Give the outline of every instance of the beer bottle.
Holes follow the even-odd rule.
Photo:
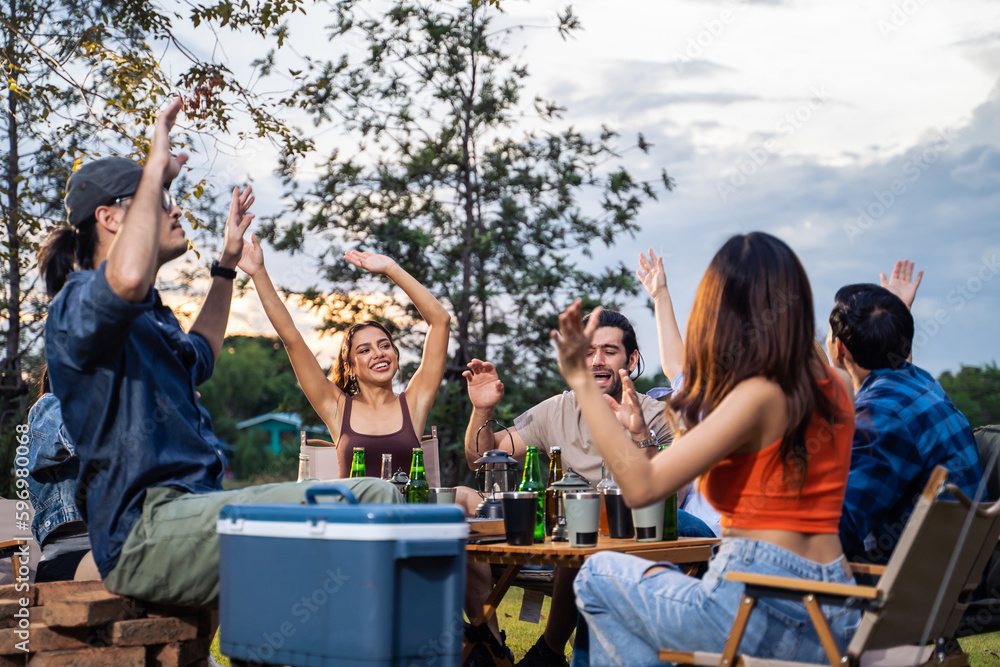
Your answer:
[[[407,503],[427,503],[429,494],[429,485],[426,479],[423,458],[423,452],[421,448],[413,448],[413,452],[410,472],[408,481],[405,488],[405,498]]]
[[[597,492],[602,495],[602,498],[599,523],[599,535],[606,537],[610,536],[608,513],[607,507],[608,502],[605,497],[607,489],[612,488],[617,488],[617,484],[614,480],[613,475],[606,461],[602,461],[602,478],[596,488]]]
[[[307,432],[303,430],[304,431],[300,431],[300,451],[298,459],[298,465],[297,482],[302,482],[309,477],[309,458],[305,448],[307,444]]]
[[[297,482],[302,482],[309,478],[309,456],[305,453],[299,453],[299,461],[297,477]]]
[[[353,456],[350,474],[350,478],[366,477],[364,449],[361,447],[355,447],[353,451]]]
[[[549,466],[548,485],[545,491],[545,531],[546,535],[551,537],[554,528],[556,524],[557,516],[562,512],[558,506],[557,493],[552,485],[563,477],[561,457],[561,448],[557,446],[551,447]]]
[[[675,541],[678,537],[678,517],[677,494],[675,493],[665,498],[662,541]],[[668,444],[663,444],[659,446],[659,451],[663,451],[667,448]]]
[[[536,511],[534,538],[534,543],[543,543],[545,539],[545,486],[542,480],[538,450],[537,446],[528,446],[523,477],[518,490],[524,492],[536,492],[538,496],[538,504]]]

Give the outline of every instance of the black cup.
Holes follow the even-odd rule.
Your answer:
[[[609,536],[616,539],[632,539],[635,535],[635,531],[631,509],[625,503],[620,488],[605,489],[604,499],[608,522]]]
[[[504,492],[501,497],[504,525],[507,543],[511,545],[524,546],[531,546],[534,542],[534,534],[538,497],[538,492]]]

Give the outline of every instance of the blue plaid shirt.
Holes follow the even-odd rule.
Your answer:
[[[949,480],[974,500],[983,475],[978,448],[967,420],[955,407],[938,382],[927,372],[907,362],[898,370],[882,369],[871,371],[855,397],[856,424],[850,472],[839,533],[848,559],[885,564],[894,548],[916,501],[936,465],[944,465],[949,471]]]

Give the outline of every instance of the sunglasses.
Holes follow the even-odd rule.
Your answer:
[[[164,188],[161,192],[161,206],[164,211],[170,213],[177,204],[176,200],[172,193]],[[120,206],[123,201],[134,199],[134,195],[129,195],[114,199],[114,205]]]

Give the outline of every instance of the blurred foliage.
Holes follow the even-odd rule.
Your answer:
[[[982,367],[962,365],[957,373],[946,371],[939,376],[938,380],[957,408],[966,416],[972,428],[992,424],[1000,424],[1000,371],[994,361]]]
[[[344,40],[359,47],[325,60],[306,56],[300,87],[289,97],[318,125],[340,118],[345,130],[337,149],[321,157],[319,168],[291,153],[284,154],[278,171],[286,187],[287,211],[258,227],[274,248],[317,255],[321,284],[292,286],[306,304],[323,316],[326,330],[342,330],[364,317],[393,321],[401,347],[418,353],[424,341],[418,315],[393,287],[380,284],[341,259],[345,249],[357,247],[391,256],[453,312],[452,357],[429,424],[439,426],[444,476],[452,482],[463,470],[462,440],[470,409],[461,373],[473,357],[494,361],[508,390],[497,417],[505,421],[563,388],[548,335],[561,311],[575,298],[614,309],[638,291],[633,271],[604,252],[596,270],[588,260],[638,230],[637,216],[643,204],[674,184],[664,170],[649,181],[636,178],[621,164],[625,149],[645,153],[651,146],[640,135],[630,147],[608,126],[588,136],[563,121],[563,107],[542,98],[524,99],[528,68],[505,52],[512,29],[493,28],[489,3],[452,5],[426,0],[385,5],[361,0],[335,1],[330,41]],[[558,17],[557,31],[564,38],[581,27],[568,6]],[[260,67],[277,71],[275,52],[260,59]],[[393,300],[373,305],[372,295],[386,292]]]
[[[633,382],[638,392],[643,393],[648,393],[653,387],[665,387],[669,388],[671,385],[670,380],[663,374],[662,369],[651,376],[648,375],[634,379]]]
[[[280,15],[298,9],[295,1],[242,4],[223,21],[227,3],[134,2],[126,0],[17,0],[0,7],[0,25],[4,26],[0,55],[4,84],[0,99],[0,342],[0,460],[11,462],[12,428],[24,422],[44,357],[40,352],[47,301],[36,268],[36,254],[43,239],[66,222],[62,201],[67,176],[84,162],[110,154],[142,160],[148,150],[147,131],[166,99],[182,94],[187,101],[185,115],[174,136],[176,147],[194,153],[197,139],[218,150],[230,139],[238,143],[248,137],[264,137],[290,155],[303,154],[312,145],[283,120],[285,104],[280,97],[259,95],[227,67],[224,50],[213,50],[225,28],[274,38],[281,32]],[[173,185],[181,195],[198,198],[205,192],[206,183],[180,182]],[[0,495],[9,495],[12,469],[7,462],[0,473]],[[247,130],[227,135],[236,120]],[[199,219],[189,215],[188,220],[198,231]],[[203,269],[211,261],[206,256],[199,264]]]
[[[221,354],[211,379],[199,387],[201,402],[213,418],[213,433],[236,449],[231,462],[235,478],[243,480],[271,481],[295,479],[299,446],[298,432],[283,434],[281,454],[277,455],[270,452],[270,435],[252,428],[236,429],[236,423],[271,412],[297,413],[307,427],[323,424],[307,401],[297,383],[288,357],[280,340],[276,337],[229,336],[225,339]]]

